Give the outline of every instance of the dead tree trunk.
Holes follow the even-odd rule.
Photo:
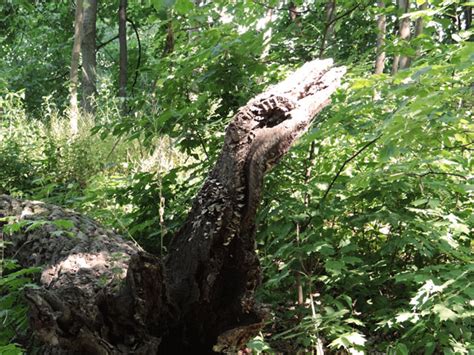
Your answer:
[[[251,100],[239,110],[227,128],[222,152],[196,198],[186,221],[171,243],[169,255],[162,261],[154,256],[141,252],[118,236],[104,230],[94,222],[72,212],[39,203],[18,201],[5,197],[0,199],[0,214],[26,219],[41,219],[51,221],[37,230],[28,230],[13,238],[16,257],[26,264],[48,264],[42,275],[42,288],[28,290],[26,296],[30,304],[30,317],[32,330],[44,353],[55,354],[75,352],[91,354],[148,354],[229,352],[241,349],[260,329],[266,313],[253,297],[261,277],[258,259],[254,249],[255,218],[262,192],[264,175],[286,153],[293,143],[307,128],[316,114],[328,105],[330,96],[339,86],[345,68],[333,68],[331,60],[317,60],[306,64],[287,79]],[[53,220],[60,218],[72,219],[74,237],[59,234]],[[127,275],[123,283],[119,282],[126,269]],[[54,238],[45,238],[53,233]]]

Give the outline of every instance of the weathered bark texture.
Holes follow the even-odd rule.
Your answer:
[[[96,92],[96,65],[97,67],[96,54],[97,49],[96,44],[96,28],[97,6],[97,0],[84,0],[84,9],[83,32],[81,49],[82,53],[82,107],[86,113],[93,113],[93,106],[94,96]]]
[[[385,63],[385,52],[384,47],[385,43],[386,23],[386,17],[384,13],[382,13],[377,16],[377,32],[376,55],[375,70],[375,74],[382,74],[384,69]],[[377,5],[382,12],[385,8],[385,4],[384,0],[378,0]]]
[[[340,84],[345,68],[333,68],[331,60],[317,60],[306,64],[286,80],[254,98],[239,110],[227,128],[221,154],[196,198],[186,221],[171,243],[169,255],[162,261],[137,249],[115,234],[104,231],[95,223],[74,213],[40,203],[16,201],[6,197],[0,200],[0,213],[22,219],[45,218],[49,220],[60,218],[72,219],[75,225],[72,238],[56,234],[52,224],[46,224],[38,231],[24,231],[13,237],[16,256],[28,264],[47,264],[42,276],[43,289],[27,291],[27,297],[31,306],[31,322],[35,337],[43,346],[42,353],[59,354],[75,351],[90,354],[172,354],[231,352],[240,349],[261,329],[267,312],[254,300],[254,292],[260,283],[261,273],[257,256],[254,249],[255,217],[262,193],[264,175],[288,150],[292,144],[306,129],[315,115],[329,103],[330,96]],[[127,276],[119,286],[115,281],[123,278],[128,263]],[[32,256],[37,254],[48,255],[37,259]]]
[[[320,46],[319,51],[319,56],[322,57],[327,47],[328,41],[329,43],[334,35],[334,31],[335,21],[334,21],[336,13],[336,0],[327,0],[325,7],[325,17],[326,19]]]
[[[7,245],[6,256],[14,258],[24,267],[35,266],[44,266],[39,279],[42,289],[28,289],[25,295],[30,305],[30,315],[31,327],[41,345],[40,353],[60,354],[72,349],[85,353],[101,353],[91,349],[97,340],[95,323],[100,311],[98,307],[97,298],[100,292],[116,289],[126,274],[130,257],[139,251],[132,245],[116,234],[105,229],[95,222],[77,213],[37,201],[20,201],[4,195],[0,195],[0,217],[10,217],[10,223],[17,222],[26,223],[20,233],[5,237],[12,245]],[[74,223],[74,227],[62,230],[53,223],[66,219]],[[33,227],[36,222],[38,227]]]
[[[73,44],[72,53],[70,73],[70,127],[72,136],[78,134],[78,121],[79,117],[78,100],[79,67],[81,47],[83,23],[83,0],[77,0],[76,4],[75,17],[74,42]]]
[[[410,29],[411,21],[409,16],[399,19],[400,22],[399,27],[399,36],[401,41],[405,41],[409,40],[410,36]],[[410,63],[408,56],[396,54],[394,58],[392,69],[392,74],[397,73],[399,69],[403,69],[408,67]],[[409,12],[410,4],[410,0],[398,0],[398,5],[400,10],[405,14]]]
[[[415,25],[415,37],[416,37],[420,36],[423,32],[424,28],[424,21],[423,17],[420,17],[416,20]],[[419,6],[419,10],[422,11],[426,10],[428,7],[428,3],[426,2]]]

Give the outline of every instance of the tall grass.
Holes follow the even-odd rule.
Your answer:
[[[39,117],[29,117],[25,108],[23,92],[6,94],[0,97],[0,193],[7,194],[22,198],[37,199],[77,209],[90,214],[106,223],[117,226],[117,218],[133,209],[133,206],[118,206],[111,198],[113,189],[126,186],[131,183],[135,174],[149,173],[159,178],[159,174],[173,168],[183,157],[174,149],[172,140],[167,137],[156,137],[153,149],[145,148],[137,138],[131,140],[128,136],[116,137],[111,135],[103,136],[93,132],[97,123],[106,124],[115,121],[120,112],[114,100],[102,100],[95,115],[80,115],[79,135],[71,136],[67,114],[60,112],[49,97],[44,98]],[[123,226],[127,223],[118,223]]]

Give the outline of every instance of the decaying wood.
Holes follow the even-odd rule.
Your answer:
[[[106,231],[89,219],[56,207],[34,202],[20,202],[7,197],[0,198],[0,213],[21,219],[44,218],[51,220],[65,218],[74,220],[73,238],[61,234],[53,224],[45,224],[35,231],[24,231],[12,237],[15,246],[11,251],[25,265],[47,264],[41,277],[42,289],[27,291],[32,330],[44,353],[58,354],[73,351],[91,354],[145,354],[233,352],[239,349],[261,329],[266,312],[255,300],[254,293],[260,282],[261,272],[254,248],[255,216],[261,198],[264,174],[276,164],[308,126],[316,114],[329,103],[329,98],[339,85],[345,68],[333,68],[331,60],[315,60],[304,65],[287,79],[254,98],[239,110],[227,128],[222,152],[196,198],[186,221],[171,243],[169,254],[164,260],[140,251],[121,237]],[[33,213],[23,213],[28,207]]]

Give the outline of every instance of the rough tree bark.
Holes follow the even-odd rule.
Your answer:
[[[70,127],[72,136],[78,134],[78,121],[79,117],[78,100],[78,90],[79,76],[78,72],[80,57],[82,36],[83,20],[83,0],[77,0],[75,14],[75,18],[74,41],[72,51],[72,55],[70,73]]]
[[[334,28],[335,24],[334,20],[336,13],[336,0],[328,0],[325,6],[325,23],[323,33],[319,50],[319,56],[322,57],[326,49],[327,45],[332,39],[334,35]]]
[[[399,27],[399,36],[401,41],[407,41],[410,37],[410,29],[411,21],[409,16],[399,19],[400,22]],[[394,57],[392,69],[392,75],[397,73],[399,69],[403,69],[408,67],[410,63],[408,56],[396,54]],[[410,0],[397,0],[398,5],[401,11],[405,14],[409,13],[410,4]]]
[[[377,28],[378,32],[377,32],[376,55],[375,70],[375,74],[382,74],[384,69],[385,63],[385,52],[384,47],[385,43],[386,21],[386,17],[384,13],[380,13],[377,17]],[[384,11],[385,7],[385,3],[384,0],[377,0],[377,6],[379,7],[380,11]]]
[[[93,98],[96,93],[96,65],[97,67],[96,53],[97,49],[96,44],[96,28],[97,6],[97,0],[84,0],[84,9],[83,32],[81,49],[82,53],[82,107],[86,113],[93,114]]]
[[[415,25],[415,37],[416,37],[420,36],[423,32],[424,28],[424,21],[423,17],[420,17],[416,20]],[[426,2],[422,4],[420,4],[418,9],[421,11],[423,11],[427,9],[428,7],[428,3]]]
[[[25,265],[47,265],[41,276],[42,289],[28,289],[25,295],[30,305],[31,327],[35,338],[41,346],[41,353],[60,354],[75,352],[91,354],[149,354],[230,352],[241,349],[262,327],[267,312],[254,300],[254,293],[260,282],[261,273],[257,256],[254,249],[255,217],[262,193],[264,175],[286,153],[293,143],[307,128],[316,114],[328,105],[330,96],[338,87],[345,68],[333,68],[331,60],[315,60],[304,65],[287,79],[254,98],[239,110],[227,128],[221,154],[196,198],[186,221],[171,243],[169,255],[163,260],[144,252],[86,218],[75,213],[37,202],[22,202],[6,197],[0,198],[0,214],[18,219],[39,219],[52,221],[66,217],[74,222],[73,230],[59,232],[53,223],[42,224],[40,229],[27,229],[10,238],[13,244],[10,252]]]

